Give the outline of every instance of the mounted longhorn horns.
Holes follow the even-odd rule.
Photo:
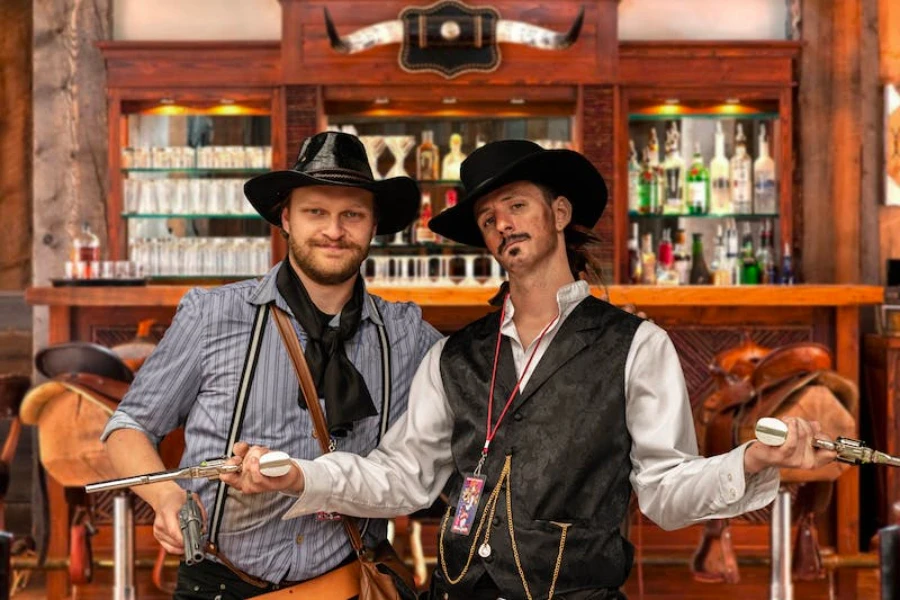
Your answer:
[[[570,47],[578,39],[584,18],[584,7],[582,6],[576,19],[566,33],[561,33],[542,27],[514,20],[499,19],[496,23],[496,38],[499,43],[508,43],[519,44],[543,50],[560,50]],[[353,54],[373,48],[402,42],[404,35],[404,26],[402,20],[385,21],[359,29],[351,34],[340,37],[326,6],[324,13],[327,32],[333,49],[343,54]],[[441,29],[442,33],[446,31],[453,31],[453,27]]]

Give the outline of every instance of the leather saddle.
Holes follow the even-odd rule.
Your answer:
[[[67,498],[71,504],[69,573],[72,584],[89,583],[92,576],[92,558],[90,538],[94,531],[91,504],[83,494],[68,494],[75,488],[81,488],[88,483],[117,477],[100,439],[103,429],[134,379],[134,369],[140,366],[155,346],[147,337],[152,320],[139,325],[138,337],[126,344],[111,348],[85,342],[74,342],[55,345],[40,351],[35,357],[36,369],[50,380],[31,389],[22,401],[19,411],[21,422],[38,428],[38,446],[41,463],[48,474],[67,490]]]
[[[701,455],[711,456],[727,452],[747,441],[755,439],[755,422],[762,417],[796,417],[819,422],[824,433],[833,436],[855,436],[856,424],[854,416],[859,400],[857,385],[833,371],[831,354],[824,346],[810,342],[801,342],[772,349],[761,346],[746,337],[741,344],[716,355],[708,368],[717,387],[693,411]],[[826,510],[831,498],[833,483],[850,465],[835,462],[812,471],[785,469],[781,471],[782,486],[791,491],[798,526],[793,568],[795,579],[817,579],[825,576],[818,549],[815,516]],[[692,563],[692,571],[696,580],[737,583],[740,579],[727,519],[707,522],[702,540]],[[743,517],[753,521],[768,520],[768,508]]]

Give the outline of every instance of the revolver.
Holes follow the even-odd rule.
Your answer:
[[[882,464],[900,467],[900,458],[867,447],[863,441],[851,438],[839,437],[835,440],[814,439],[812,443],[815,447],[836,452],[837,460],[855,465],[866,464]],[[759,420],[755,428],[756,437],[761,443],[772,446],[781,446],[787,438],[787,425],[778,419],[767,417]]]
[[[184,549],[185,565],[191,566],[200,562],[204,559],[204,555],[201,540],[202,516],[199,507],[190,491],[186,491],[186,500],[178,514],[179,524],[182,534]]]
[[[203,478],[214,480],[223,474],[239,472],[241,465],[228,465],[225,458],[218,458],[204,461],[197,465],[166,471],[110,480],[85,485],[85,492],[92,493],[129,488],[135,486],[182,479],[196,479]]]

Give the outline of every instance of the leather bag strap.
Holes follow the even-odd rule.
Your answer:
[[[332,451],[330,444],[331,438],[326,425],[325,415],[321,407],[313,379],[295,331],[290,322],[289,318],[285,312],[273,304],[271,308],[273,316],[290,358],[299,381],[314,428],[315,434],[324,455]],[[356,519],[343,515],[341,520],[345,527],[353,548],[359,556],[363,555],[365,550],[362,538],[358,529]]]

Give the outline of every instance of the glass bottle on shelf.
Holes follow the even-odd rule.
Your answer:
[[[702,239],[702,233],[693,233],[692,256],[692,264],[690,274],[690,284],[695,285],[707,285],[711,283],[711,276],[705,260]]]
[[[721,122],[717,120],[715,136],[715,153],[709,168],[711,184],[711,193],[710,212],[714,214],[728,214],[732,212],[729,179],[729,162],[725,155],[725,145]]]
[[[429,192],[423,192],[421,196],[421,207],[415,230],[415,235],[414,242],[419,243],[434,242],[435,238],[434,234],[427,225],[432,216],[432,212],[431,197]]]
[[[665,228],[658,250],[657,261],[658,262],[657,281],[657,285],[677,285],[680,283],[678,274],[674,267],[674,256],[670,230]]]
[[[691,258],[686,241],[686,231],[679,225],[675,235],[673,252],[674,264],[674,268],[678,276],[679,284],[686,285],[690,283],[690,272]]]
[[[460,178],[460,166],[466,156],[461,150],[462,142],[462,138],[459,134],[455,133],[450,136],[449,144],[450,152],[443,158],[442,169],[442,179],[450,181],[458,181]]]
[[[794,278],[790,242],[785,242],[784,247],[780,272],[779,277],[779,283],[789,285],[794,284]]]
[[[724,240],[723,229],[721,224],[717,226],[717,232],[715,242],[713,260],[711,264],[713,285],[731,285],[731,271],[727,255],[726,245]]]
[[[641,239],[641,284],[656,285],[656,256],[653,249],[652,233],[644,233]]]
[[[92,232],[88,222],[84,221],[80,231],[73,237],[71,255],[71,260],[73,267],[73,274],[75,279],[92,279],[100,277],[100,243],[99,238]]]
[[[641,283],[642,275],[642,269],[641,258],[638,245],[639,232],[638,231],[638,223],[632,223],[631,227],[632,233],[627,243],[628,255],[628,282],[631,284],[637,284]]]
[[[640,212],[640,184],[641,166],[638,160],[635,144],[633,140],[629,140],[628,184],[628,209],[629,213],[636,213]]]
[[[730,274],[729,279],[729,284],[735,285],[740,283],[740,273],[741,263],[739,259],[739,239],[736,222],[733,218],[728,219],[725,238],[727,265]]]
[[[485,145],[486,145],[487,141],[485,135],[481,133],[480,133],[476,135],[475,148],[476,149],[480,148]]]
[[[418,147],[416,153],[417,178],[421,181],[433,181],[439,179],[439,148],[434,144],[433,135],[433,131],[425,129],[422,133],[422,142]]]
[[[769,154],[769,146],[764,123],[760,126],[759,141],[759,155],[753,165],[754,189],[754,212],[762,214],[774,214],[778,213],[774,161]]]
[[[750,224],[745,222],[742,242],[741,271],[740,283],[752,285],[759,284],[761,278],[759,265],[757,262],[754,250],[754,242]]]
[[[742,126],[739,122],[736,126],[735,147],[735,154],[730,161],[731,197],[734,214],[750,214],[752,210],[752,164],[746,148],[746,139]]]
[[[651,127],[648,142],[644,152],[649,159],[649,165],[654,174],[654,178],[657,188],[655,195],[657,200],[653,207],[652,213],[661,213],[665,196],[664,181],[664,176],[659,159],[659,143],[655,127]]]
[[[680,145],[680,135],[676,123],[672,122],[666,135],[665,154],[665,160],[663,164],[664,182],[663,213],[676,215],[685,213],[684,206],[685,162],[681,156]]]
[[[709,213],[710,180],[710,176],[708,171],[704,165],[702,156],[700,152],[700,145],[699,142],[695,144],[695,150],[692,163],[687,175],[688,210],[691,215],[703,215]]]
[[[776,262],[776,254],[774,246],[774,227],[772,222],[767,220],[763,225],[763,230],[761,235],[760,246],[757,256],[757,260],[760,270],[761,282],[764,284],[774,284],[778,282]]]
[[[639,190],[639,212],[642,214],[653,214],[657,212],[659,204],[657,176],[656,170],[652,165],[649,158],[650,154],[648,149],[644,149],[644,155],[643,168],[640,175]]]

